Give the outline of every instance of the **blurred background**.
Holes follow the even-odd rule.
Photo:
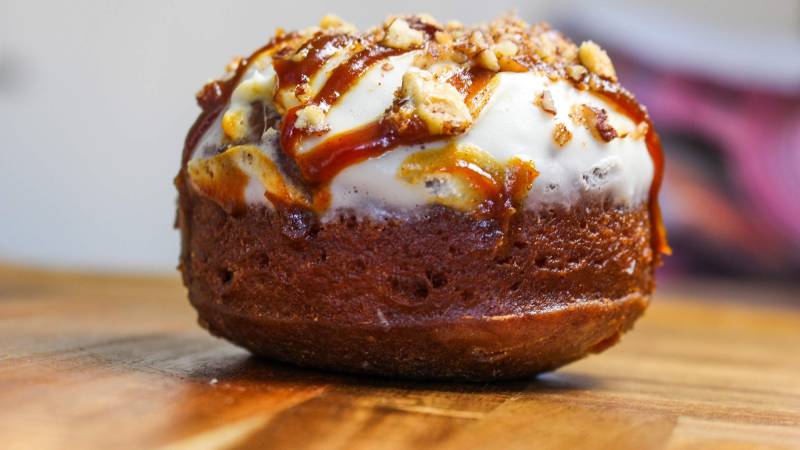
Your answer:
[[[0,0],[0,262],[111,271],[169,272],[175,269],[179,235],[172,229],[176,194],[171,180],[177,172],[183,137],[198,113],[193,95],[208,79],[218,76],[233,56],[247,54],[268,40],[277,26],[291,29],[316,24],[323,14],[333,12],[361,27],[378,23],[389,13],[429,12],[441,20],[481,21],[513,9],[527,21],[547,21],[577,40],[590,36],[609,50],[624,83],[648,107],[665,144],[667,166],[663,207],[674,253],[662,270],[668,280],[687,275],[800,284],[800,0],[769,0],[749,2],[675,0],[668,2],[634,0],[549,2],[539,0],[358,2],[353,0],[288,2],[250,1],[160,1],[156,2]]]

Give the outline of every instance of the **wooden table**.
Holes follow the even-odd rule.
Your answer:
[[[493,384],[415,383],[320,373],[256,360],[241,350],[207,335],[198,325],[177,278],[99,276],[52,273],[0,266],[0,449],[250,448],[325,449],[437,448],[448,449],[493,448],[588,449],[800,448],[800,308],[792,291],[769,295],[765,289],[715,291],[705,284],[679,292],[664,290],[633,332],[615,348],[534,380]],[[750,296],[759,301],[750,304],[736,300]]]

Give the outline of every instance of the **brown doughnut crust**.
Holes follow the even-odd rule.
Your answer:
[[[181,271],[200,322],[216,335],[225,338],[259,355],[299,365],[340,371],[420,378],[485,380],[524,377],[555,368],[613,344],[645,310],[653,287],[653,259],[650,218],[646,204],[636,209],[617,208],[600,200],[586,200],[575,208],[517,212],[506,226],[496,219],[481,219],[440,206],[429,206],[416,217],[400,219],[360,219],[342,212],[336,219],[322,224],[314,214],[250,207],[240,214],[230,215],[215,202],[195,192],[179,177],[179,225],[182,237]]]

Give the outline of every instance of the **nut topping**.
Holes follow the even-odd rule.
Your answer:
[[[572,65],[567,67],[567,73],[571,79],[577,82],[582,81],[583,77],[588,74],[588,70],[583,66],[575,64],[577,65]]]
[[[438,80],[428,71],[412,68],[404,75],[401,90],[403,95],[411,99],[417,114],[426,124],[430,133],[436,135],[453,135],[464,131],[472,124],[472,117],[469,110],[464,101],[462,94],[452,85],[442,80]]]
[[[335,15],[331,14],[326,14],[321,20],[319,26],[321,29],[326,30],[330,29],[339,31],[347,33],[356,33],[358,32],[357,28],[353,25],[343,20],[339,17]]]
[[[559,147],[563,147],[569,143],[572,138],[572,134],[563,123],[560,122],[555,125],[552,136],[554,141]]]
[[[557,113],[553,99],[549,90],[544,90],[534,99],[534,104],[543,110],[543,111],[552,115],[556,115]]]
[[[617,81],[616,73],[610,58],[606,52],[597,44],[592,41],[584,41],[579,48],[579,57],[581,62],[589,71],[612,81]]]
[[[386,35],[383,40],[383,44],[390,47],[403,50],[421,46],[424,42],[424,36],[421,31],[413,29],[409,26],[408,22],[401,18],[396,18],[389,26],[386,31]]]
[[[329,128],[326,120],[325,113],[319,106],[313,104],[304,107],[297,112],[297,119],[295,123],[296,128],[312,133],[322,132],[327,130]]]
[[[594,107],[584,104],[573,106],[570,116],[574,122],[587,128],[595,138],[605,142],[609,142],[618,136],[617,132],[608,121],[608,114],[606,109]]]
[[[500,68],[499,62],[494,52],[490,49],[486,49],[481,51],[478,55],[477,60],[479,66],[492,71],[498,71]]]

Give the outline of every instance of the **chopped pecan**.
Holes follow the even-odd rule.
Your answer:
[[[559,147],[563,147],[569,143],[572,138],[572,134],[567,128],[564,124],[559,122],[555,125],[552,136],[555,142]]]
[[[616,72],[609,56],[600,46],[592,41],[584,41],[579,48],[579,58],[582,64],[590,71],[602,77],[613,81],[617,80]]]
[[[552,115],[556,115],[557,111],[553,100],[550,91],[545,89],[537,95],[534,101],[535,105],[542,109],[543,111]]]

